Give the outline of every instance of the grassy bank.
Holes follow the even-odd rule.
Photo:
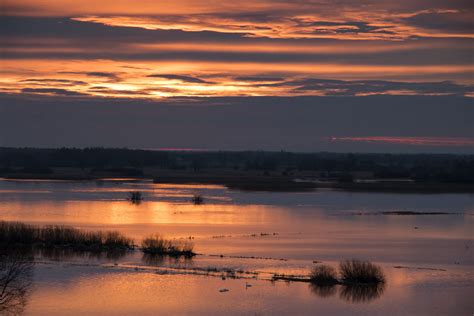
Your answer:
[[[280,191],[284,192],[299,191],[306,191],[318,189],[332,189],[348,191],[373,192],[420,193],[474,193],[474,186],[470,183],[411,181],[377,181],[369,182],[347,181],[316,181],[320,178],[315,174],[294,171],[290,174],[285,174],[281,172],[265,172],[225,169],[221,168],[204,170],[200,171],[146,168],[139,176],[131,176],[129,172],[123,172],[119,169],[102,173],[76,168],[53,168],[51,173],[30,173],[21,171],[0,174],[2,177],[13,180],[17,179],[87,181],[100,181],[113,178],[117,181],[136,181],[142,179],[152,179],[156,183],[179,184],[203,184],[222,185],[231,189],[247,191]],[[295,181],[295,179],[306,179],[306,181]]]
[[[286,176],[275,174],[267,174],[251,172],[233,172],[229,170],[216,170],[211,172],[167,172],[163,172],[153,179],[155,183],[191,184],[205,184],[222,185],[232,189],[251,191],[301,191],[314,189],[316,185],[310,182],[295,182],[292,176]]]
[[[37,249],[63,249],[76,251],[91,251],[95,252],[110,251],[141,250],[145,253],[163,255],[193,257],[195,254],[193,250],[194,245],[188,241],[166,239],[160,235],[154,235],[143,239],[141,249],[134,244],[134,240],[119,232],[115,231],[86,231],[66,226],[53,225],[43,226],[38,226],[17,222],[10,222],[0,221],[0,249],[13,249],[19,247],[31,247]]]
[[[193,251],[194,245],[193,243],[187,240],[178,239],[174,240],[165,239],[162,235],[156,234],[144,238],[141,244],[141,248],[144,253],[149,254],[165,255],[174,256],[180,256],[191,257],[195,255]]]
[[[71,227],[55,225],[41,226],[37,226],[16,222],[0,222],[0,244],[3,246],[9,245],[10,246],[31,246],[45,248],[70,248],[80,250],[91,250],[95,251],[110,250],[125,250],[134,248],[133,240],[118,232],[114,231],[97,231],[93,232],[76,229]]]

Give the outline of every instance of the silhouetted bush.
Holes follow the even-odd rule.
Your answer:
[[[319,285],[333,285],[338,283],[337,276],[337,274],[334,268],[330,266],[326,265],[318,265],[314,267],[313,267],[310,274],[310,279],[311,283]]]
[[[187,240],[166,239],[162,236],[158,234],[155,234],[148,237],[144,238],[141,244],[143,252],[147,254],[165,255],[174,256],[183,256],[190,257],[196,255],[193,251],[194,245],[193,243]]]
[[[362,261],[353,259],[351,260],[347,260],[340,263],[340,271],[341,279],[342,283],[347,284],[370,284],[385,283],[385,278],[384,273],[380,267],[367,261]]]

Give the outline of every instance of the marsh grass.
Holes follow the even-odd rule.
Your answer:
[[[362,261],[353,259],[341,262],[339,266],[341,278],[341,282],[345,284],[376,284],[385,282],[385,277],[382,269],[378,266],[372,263],[367,261]]]
[[[188,240],[178,239],[165,239],[162,235],[158,234],[153,234],[143,239],[141,245],[143,252],[147,254],[177,256],[193,257],[196,254],[193,252],[194,244]]]
[[[337,275],[336,271],[333,267],[326,265],[317,265],[312,268],[310,275],[310,282],[314,284],[321,285],[334,285],[339,283],[337,279]]]
[[[114,231],[98,231],[94,232],[84,231],[67,226],[51,225],[40,227],[17,222],[2,222],[0,224],[0,244],[4,247],[24,246],[68,248],[80,250],[95,250],[99,251],[106,250],[119,250],[134,249],[133,240],[118,232]]]

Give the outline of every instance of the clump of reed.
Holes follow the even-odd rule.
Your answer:
[[[10,222],[0,221],[0,244],[4,245],[21,244],[31,244],[37,241],[37,228],[33,226],[18,222]]]
[[[18,245],[23,246],[50,247],[69,248],[81,250],[118,250],[133,249],[134,245],[132,239],[127,237],[121,233],[114,231],[98,231],[94,232],[84,231],[66,226],[57,225],[39,226],[35,226],[17,222],[6,222],[2,221],[0,224],[0,244],[4,246],[13,246]]]
[[[310,282],[317,285],[332,285],[340,283],[337,279],[337,275],[336,271],[333,267],[326,265],[317,265],[312,268],[310,275]]]
[[[191,257],[195,255],[193,251],[194,245],[193,243],[187,240],[179,239],[165,239],[162,235],[158,234],[153,234],[143,239],[141,244],[142,250],[145,254],[167,255],[172,256],[180,256]]]
[[[143,200],[144,199],[143,194],[139,191],[131,191],[133,192],[129,192],[128,199],[131,203],[136,204],[140,204]]]
[[[362,261],[353,259],[341,262],[339,266],[341,278],[341,281],[346,284],[370,284],[385,283],[385,278],[384,273],[380,267],[372,263],[367,261]]]
[[[191,198],[192,203],[196,205],[200,205],[204,203],[204,199],[201,195],[195,194],[194,196],[193,194],[192,200]]]

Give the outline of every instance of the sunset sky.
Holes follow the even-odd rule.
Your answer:
[[[474,34],[473,30],[474,8],[470,0],[423,0],[401,1],[373,0],[295,0],[291,1],[269,0],[188,0],[161,1],[89,0],[0,0],[0,146],[114,146],[136,148],[184,148],[214,150],[240,150],[247,149],[317,151],[474,152]]]

